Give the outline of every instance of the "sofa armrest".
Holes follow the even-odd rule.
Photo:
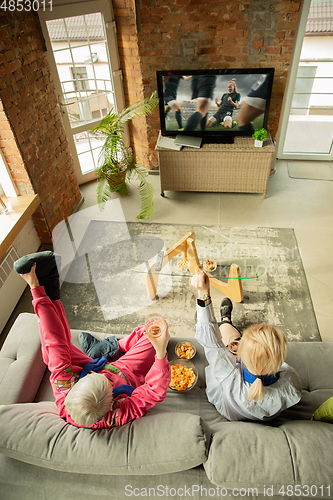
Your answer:
[[[303,389],[310,392],[322,389],[328,389],[333,390],[333,343],[325,342],[288,342],[288,352],[286,362],[296,370],[301,379]]]
[[[0,352],[0,404],[24,403],[33,401],[45,372],[46,366],[42,360],[41,347],[37,315],[29,313],[22,313],[18,317],[12,327],[4,343]]]

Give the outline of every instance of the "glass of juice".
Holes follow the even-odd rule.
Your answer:
[[[228,348],[229,348],[229,352],[235,356],[237,356],[238,348],[239,344],[239,340],[237,339],[229,343]]]
[[[154,313],[152,314],[151,314],[146,317],[145,326],[146,331],[153,337],[156,338],[160,337],[167,327],[167,325],[165,321],[161,315]]]

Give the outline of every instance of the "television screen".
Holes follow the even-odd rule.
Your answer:
[[[255,129],[267,128],[269,109],[274,73],[274,68],[254,68],[250,69],[185,70],[167,71],[157,71],[157,80],[161,128],[161,135],[174,137],[179,134],[202,137],[204,142],[233,142],[235,135],[252,135]]]

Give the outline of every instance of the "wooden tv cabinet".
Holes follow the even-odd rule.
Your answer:
[[[185,147],[181,150],[177,151],[156,147],[157,152],[158,150],[161,188],[162,197],[167,190],[176,191],[229,192],[254,193],[263,193],[263,197],[266,197],[269,175],[275,164],[275,147],[269,134],[262,148],[254,147],[254,139],[250,137],[235,137],[235,144],[204,144],[200,149]]]

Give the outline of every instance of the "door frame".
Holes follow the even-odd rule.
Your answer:
[[[297,34],[295,39],[287,82],[285,95],[283,100],[280,124],[278,133],[277,150],[277,159],[300,160],[319,160],[330,161],[333,157],[333,148],[330,154],[321,153],[313,154],[299,152],[297,153],[285,153],[283,152],[287,131],[291,107],[299,64],[309,11],[310,10],[311,0],[303,0],[300,9],[300,14],[298,20],[298,25],[296,31]]]
[[[125,107],[125,103],[122,74],[116,36],[116,25],[112,5],[110,0],[92,0],[88,2],[82,2],[63,5],[54,5],[52,10],[39,10],[38,13],[43,34],[47,50],[47,56],[57,95],[64,126],[73,160],[75,171],[79,185],[89,182],[96,179],[95,170],[86,174],[82,174],[73,136],[73,130],[75,130],[75,134],[81,132],[85,125],[72,129],[67,112],[67,107],[61,103],[62,90],[54,56],[46,25],[46,21],[62,18],[84,15],[100,12],[103,14],[106,33],[106,38],[110,62],[110,72],[113,82],[115,103],[118,112],[122,111]],[[95,122],[91,122],[91,128],[102,120],[99,119]],[[129,132],[125,131],[125,141],[130,141],[126,135]]]

